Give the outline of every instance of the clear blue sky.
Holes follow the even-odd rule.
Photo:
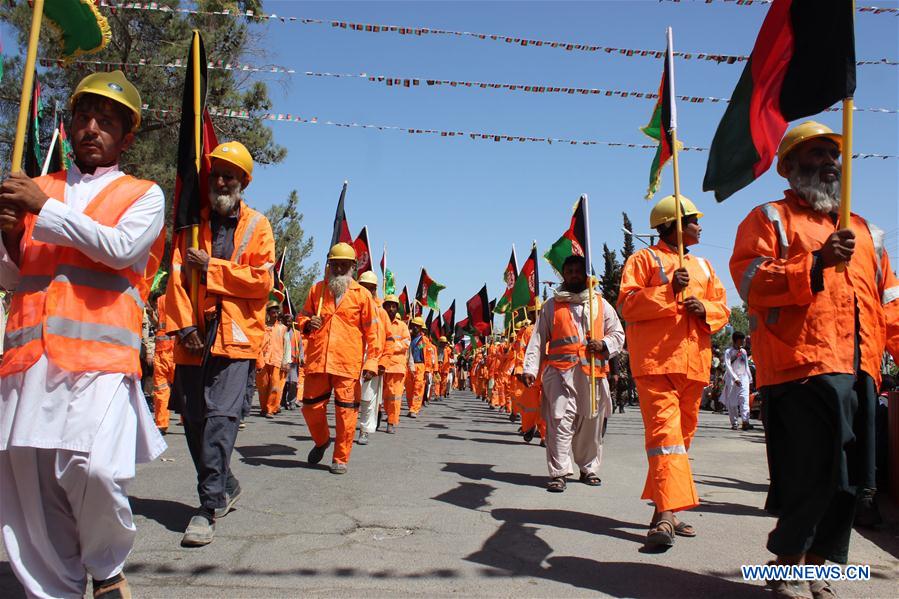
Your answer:
[[[603,241],[618,250],[622,244],[621,211],[628,211],[638,232],[648,232],[649,203],[643,200],[652,150],[478,141],[304,124],[271,123],[277,141],[289,150],[284,163],[260,169],[247,192],[250,203],[261,210],[285,198],[292,188],[299,190],[306,230],[316,238],[315,259],[323,262],[340,185],[348,179],[347,213],[353,234],[368,224],[375,261],[386,241],[397,281],[414,289],[421,265],[448,289],[440,295],[443,310],[456,298],[462,315],[465,301],[486,282],[493,298],[502,287],[501,275],[514,242],[521,264],[535,239],[541,254],[567,227],[571,207],[581,192],[590,195],[593,254],[599,257]],[[248,57],[246,62],[276,64],[298,71],[291,77],[260,76],[269,81],[275,111],[340,122],[641,143],[647,141],[638,129],[648,121],[653,103],[647,100],[442,87],[396,88],[360,80],[304,77],[303,71],[333,72],[650,91],[658,89],[662,60],[530,47],[466,38],[353,32],[320,25],[274,22],[253,27],[267,55]],[[301,17],[440,28],[620,47],[663,49],[665,27],[673,26],[676,50],[748,55],[767,9],[764,5],[743,6],[686,0],[678,4],[650,0],[571,2],[311,2],[267,0],[265,12]],[[710,259],[726,287],[731,305],[740,303],[726,266],[738,222],[758,203],[779,199],[787,183],[773,170],[722,205],[700,190],[707,153],[682,153],[682,191],[706,212],[702,244],[694,251]],[[885,230],[894,265],[899,245],[897,199],[899,160],[855,161],[854,209]],[[729,97],[743,66],[681,59],[675,63],[678,94]],[[857,14],[857,54],[860,59],[899,58],[899,17]],[[899,114],[856,113],[856,151],[899,155]],[[858,68],[857,106],[899,108],[899,67],[865,66]],[[708,147],[725,104],[679,104],[679,137],[688,145]],[[658,198],[672,192],[672,171],[668,166]],[[839,130],[839,112],[814,117]],[[541,278],[554,278],[551,269],[542,261]],[[897,6],[896,2],[870,0],[879,6]]]
[[[535,238],[541,253],[567,228],[571,207],[580,193],[590,194],[593,253],[598,256],[604,241],[617,250],[622,245],[621,210],[628,212],[638,230],[647,232],[650,204],[643,200],[652,150],[477,141],[311,125],[272,123],[276,139],[290,150],[283,164],[261,170],[247,194],[261,208],[298,188],[307,230],[316,237],[316,259],[322,260],[341,183],[348,178],[347,212],[353,234],[367,224],[376,260],[385,241],[398,282],[415,286],[421,264],[448,289],[441,294],[441,309],[455,297],[459,307],[486,282],[493,297],[502,287],[501,274],[514,242],[521,264]],[[266,12],[303,17],[439,28],[622,47],[663,49],[665,26],[673,26],[676,50],[748,55],[767,8],[693,2],[661,3],[647,0],[620,2],[265,2]],[[465,38],[352,32],[324,26],[272,23],[259,28],[270,51],[266,61],[298,70],[379,74],[393,76],[546,84],[648,91],[657,90],[662,66],[659,60],[529,47]],[[286,89],[271,86],[275,111],[334,121],[643,143],[639,128],[648,120],[653,104],[645,100],[441,87],[391,88],[362,80],[312,78],[297,74]],[[773,170],[722,205],[700,190],[707,154],[682,153],[682,191],[705,211],[703,241],[695,252],[709,258],[727,288],[730,304],[740,303],[726,265],[738,222],[758,203],[779,199],[786,184]],[[896,262],[898,161],[855,161],[854,208],[887,231],[891,254]],[[678,94],[729,97],[743,67],[681,60],[676,63]],[[898,17],[859,14],[857,18],[857,57],[897,59]],[[899,68],[886,66],[859,67],[856,105],[895,108],[899,105]],[[856,113],[856,148],[860,151],[899,155],[898,115]],[[687,145],[708,146],[724,109],[724,104],[679,104],[680,136]],[[659,197],[672,191],[672,172],[667,167]],[[838,130],[840,113],[827,113],[819,119]],[[553,278],[552,270],[542,261],[540,278]]]

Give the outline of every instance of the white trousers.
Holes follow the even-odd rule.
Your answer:
[[[381,376],[377,376],[367,381],[362,381],[361,386],[361,404],[358,419],[360,430],[367,433],[372,433],[376,430],[377,424],[377,416],[380,408],[382,391],[381,386],[382,381]]]
[[[611,411],[611,399],[606,378],[596,379],[597,414],[591,414],[589,377],[578,367],[563,371],[548,366],[543,372],[543,414],[547,424],[546,453],[548,471],[551,478],[567,476],[576,473],[572,466],[576,465],[579,473],[597,475],[602,459],[602,448],[605,425]]]
[[[12,568],[30,598],[81,598],[85,592],[88,575],[100,581],[120,573],[132,548],[136,532],[125,486],[135,475],[137,417],[124,392],[112,402],[89,452],[23,447],[12,447],[0,452],[0,524],[4,543]]]
[[[748,422],[750,417],[749,402],[749,396],[750,380],[742,380],[742,385],[738,386],[732,381],[727,381],[725,385],[723,402],[727,409],[730,421],[732,425],[737,424],[740,420]]]

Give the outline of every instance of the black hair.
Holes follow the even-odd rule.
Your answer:
[[[586,260],[584,256],[572,254],[566,258],[563,264],[563,269],[567,267],[572,264],[577,265],[581,267],[586,271]]]
[[[134,114],[126,107],[122,104],[104,96],[91,93],[84,93],[78,97],[72,109],[72,115],[81,110],[96,110],[110,108],[118,115],[122,122],[123,132],[123,137],[132,131],[134,123]]]
[[[732,335],[732,339],[735,343],[738,340],[745,340],[746,336],[745,334],[739,331],[735,331]]]

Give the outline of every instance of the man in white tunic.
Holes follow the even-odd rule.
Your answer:
[[[736,330],[732,335],[732,346],[726,349],[724,354],[725,374],[724,396],[723,400],[727,409],[731,425],[733,430],[739,429],[742,419],[742,430],[750,430],[754,428],[749,422],[750,416],[749,401],[751,382],[751,376],[748,353],[744,346],[746,335]]]
[[[135,474],[135,463],[153,460],[167,447],[157,430],[140,389],[139,359],[141,314],[164,247],[164,197],[157,184],[128,177],[118,169],[120,157],[132,143],[140,121],[140,94],[121,72],[91,74],[80,83],[72,97],[71,135],[75,159],[70,171],[33,180],[19,173],[0,183],[0,226],[4,230],[0,251],[0,286],[14,291],[5,342],[6,352],[0,370],[0,527],[11,566],[29,597],[83,597],[88,576],[92,577],[94,597],[131,597],[122,570],[137,533],[125,488]]]
[[[563,492],[566,487],[566,476],[572,473],[572,458],[579,471],[580,481],[590,486],[599,486],[601,482],[597,474],[602,459],[602,442],[606,422],[611,411],[611,397],[605,374],[605,361],[619,352],[624,342],[624,331],[615,310],[598,292],[594,294],[594,339],[588,339],[589,305],[589,292],[586,287],[586,271],[584,257],[571,255],[563,265],[563,283],[541,309],[525,353],[522,378],[525,385],[533,385],[542,366],[543,412],[547,423],[546,456],[550,479],[547,489],[551,492]],[[592,410],[588,361],[591,355],[594,359],[596,410]]]

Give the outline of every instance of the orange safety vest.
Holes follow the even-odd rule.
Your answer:
[[[130,267],[115,269],[96,262],[75,249],[37,241],[32,236],[37,217],[29,213],[25,219],[24,246],[21,259],[19,285],[13,296],[6,332],[5,351],[0,369],[0,377],[28,370],[45,352],[50,362],[69,372],[117,372],[136,375],[140,373],[140,355],[143,314],[153,277],[158,269],[165,243],[165,229],[161,231],[153,245],[144,271],[138,274]],[[115,226],[126,211],[155,184],[125,175],[108,184],[88,205],[83,213],[103,226]],[[53,198],[65,198],[66,173],[59,172],[34,179],[43,192]]]
[[[161,295],[157,300],[157,328],[155,338],[155,350],[157,353],[162,352],[171,352],[174,347],[174,338],[169,335],[166,328],[167,324],[165,304],[165,295]]]
[[[569,303],[557,302],[553,301],[553,322],[552,331],[548,346],[546,363],[560,370],[569,370],[579,363],[585,375],[590,373],[590,362],[587,357],[586,346],[580,335],[574,320]],[[595,339],[602,339],[604,335],[604,320],[602,311],[603,307],[602,302],[598,302],[599,306],[598,314],[594,315],[593,331]],[[594,378],[605,378],[608,367],[604,360],[594,359]]]

